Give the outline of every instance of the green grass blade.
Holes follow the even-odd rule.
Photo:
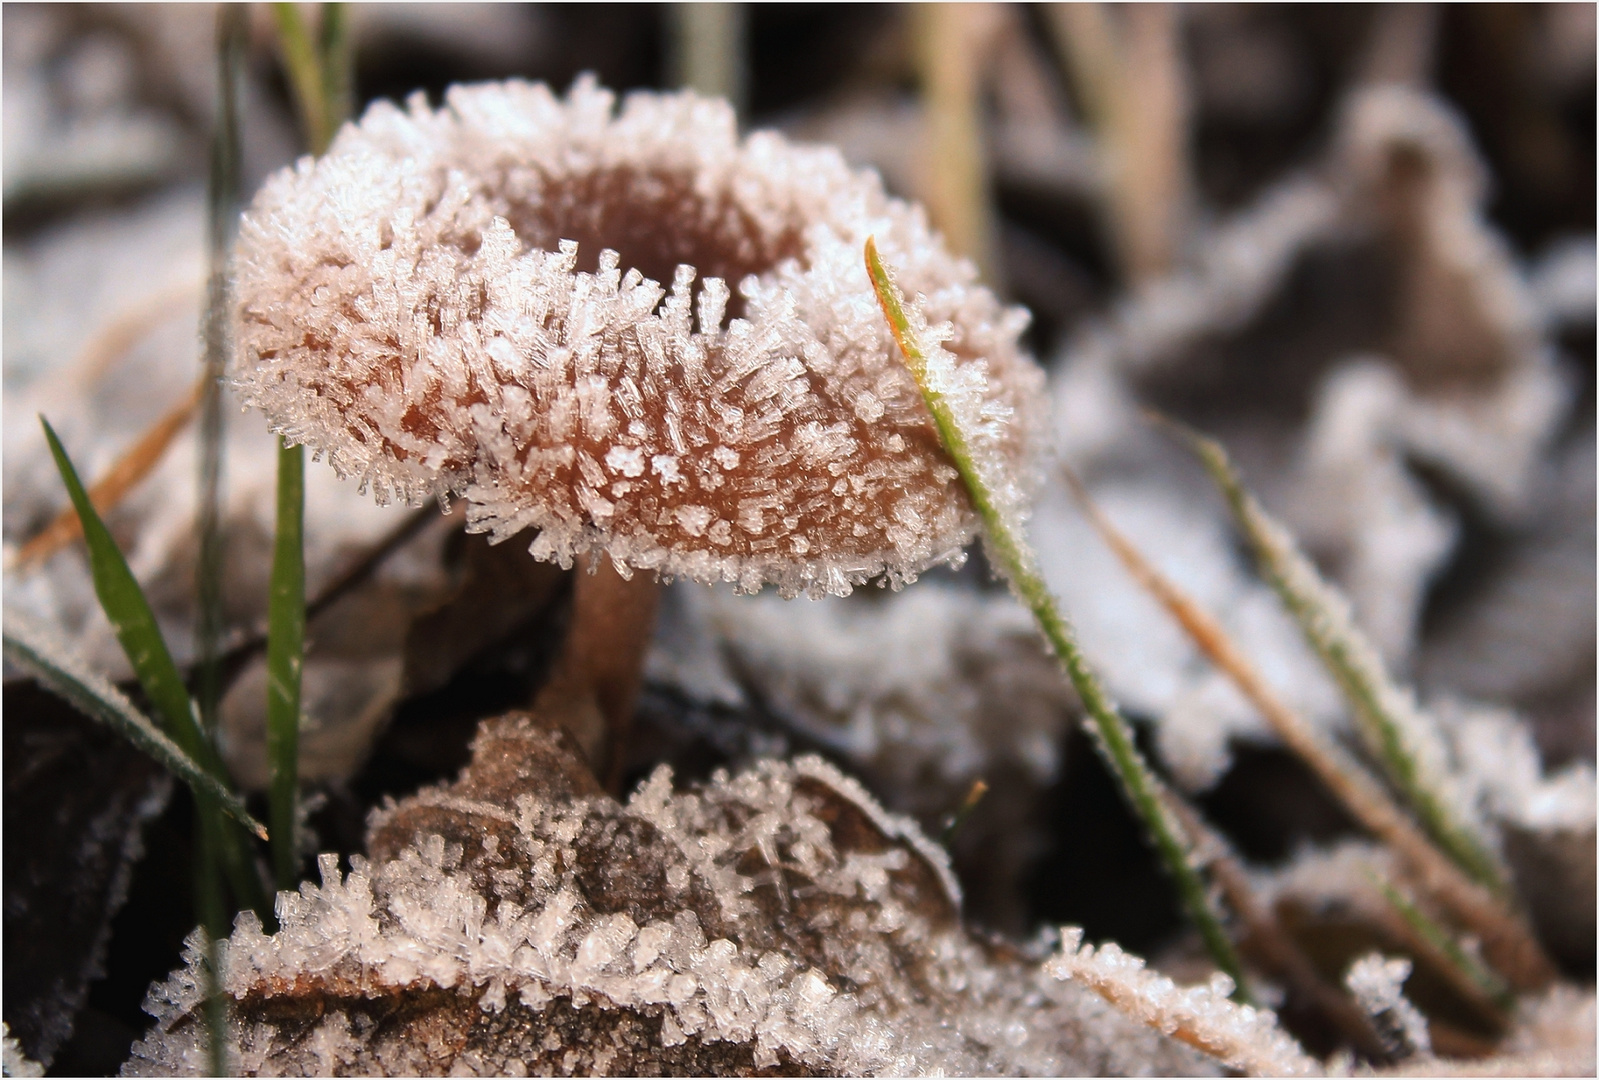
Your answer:
[[[298,794],[297,755],[306,610],[304,572],[304,448],[279,442],[276,533],[269,597],[267,658],[268,672],[267,716],[274,871],[279,888],[290,889],[300,878],[297,840]],[[347,8],[342,4],[323,4],[317,40],[313,39],[295,3],[276,3],[272,6],[282,52],[298,104],[310,150],[322,154],[352,105],[352,68]]]
[[[347,11],[343,4],[322,4],[319,33],[315,42],[301,15],[299,5],[292,3],[272,3],[272,9],[283,58],[300,112],[307,144],[312,153],[320,155],[325,152],[339,126],[347,116],[352,105],[352,66]]]
[[[278,888],[291,890],[299,880],[299,859],[296,841],[298,786],[297,764],[305,611],[303,528],[304,494],[304,448],[280,443],[277,494],[277,525],[269,597],[267,660],[268,685],[267,735],[271,780],[271,819],[274,838],[273,861]]]
[[[1014,591],[1032,612],[1090,715],[1089,731],[1135,812],[1141,819],[1216,965],[1235,982],[1234,999],[1248,1003],[1241,964],[1196,866],[1192,841],[1163,803],[1160,782],[1136,748],[1131,729],[1115,707],[1078,646],[1073,631],[1036,568],[1035,561],[1018,524],[1012,521],[1000,491],[1004,485],[980,474],[972,454],[971,441],[945,395],[934,385],[937,378],[903,308],[898,290],[878,254],[874,241],[868,238],[865,251],[868,274],[895,339],[923,395],[945,447],[960,474],[983,526],[991,562],[1004,573]]]
[[[1360,735],[1388,779],[1438,846],[1468,875],[1500,894],[1507,893],[1507,877],[1497,858],[1453,805],[1446,792],[1452,782],[1441,735],[1415,702],[1413,693],[1392,680],[1377,650],[1354,623],[1347,600],[1325,580],[1298,547],[1288,529],[1269,515],[1247,489],[1224,449],[1216,441],[1167,421],[1193,448],[1223,494],[1237,524],[1247,537],[1266,577],[1352,706]]]
[[[145,692],[158,714],[167,733],[188,755],[217,777],[225,775],[213,750],[199,728],[185,683],[168,649],[145,596],[87,494],[76,471],[49,422],[40,418],[53,456],[80,520],[88,549],[95,592]]]
[[[349,8],[344,2],[323,3],[319,42],[319,51],[323,74],[322,82],[324,98],[322,110],[326,119],[327,137],[330,141],[342,123],[351,115],[354,103],[353,66],[353,43],[349,30]],[[315,151],[319,154],[327,149],[324,145]]]
[[[228,1001],[218,978],[219,939],[226,936],[225,908],[218,885],[218,868],[209,850],[213,842],[208,830],[197,826],[197,877],[196,882],[197,906],[201,912],[205,935],[203,946],[202,982],[209,1076],[232,1076],[227,1049],[227,1015]]]
[[[197,520],[198,550],[196,573],[196,658],[195,695],[203,730],[213,731],[221,689],[220,656],[223,629],[222,594],[223,541],[220,512],[224,423],[222,392],[230,348],[228,255],[239,216],[241,160],[238,99],[245,44],[245,9],[238,5],[222,5],[217,12],[218,105],[212,142],[207,198],[209,279],[203,324],[205,389],[200,403],[198,431],[200,460]]]
[[[306,140],[313,153],[322,153],[331,137],[327,114],[323,67],[318,49],[301,15],[298,4],[289,2],[274,2],[271,6],[284,63],[302,119]]]
[[[143,715],[110,681],[77,663],[68,650],[46,631],[15,615],[9,618],[2,638],[5,658],[34,673],[41,683],[86,715],[107,724],[191,787],[197,793],[213,798],[231,816],[264,840],[269,836],[264,826],[250,815],[242,800],[217,777],[210,773]]]

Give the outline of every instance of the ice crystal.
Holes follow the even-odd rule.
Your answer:
[[[12,1077],[35,1077],[45,1075],[45,1069],[43,1065],[27,1057],[20,1044],[9,1032],[9,1028],[4,1022],[0,1022],[0,1051],[3,1051],[3,1065],[4,1075]]]
[[[537,526],[533,554],[568,565],[581,552],[607,550],[617,567],[794,593],[841,594],[880,574],[895,585],[960,552],[976,523],[911,377],[900,364],[859,259],[871,234],[947,338],[957,375],[972,391],[1014,473],[1023,474],[1042,376],[1016,344],[1027,317],[975,284],[972,265],[949,255],[918,209],[886,196],[876,174],[849,170],[836,150],[795,145],[770,132],[739,139],[729,107],[691,94],[632,94],[623,103],[585,78],[561,101],[544,86],[516,82],[452,88],[437,113],[416,96],[404,111],[381,101],[337,137],[328,155],[272,177],[244,219],[238,253],[239,384],[277,428],[373,487],[379,499],[462,491],[472,526],[501,538]]]
[[[1595,777],[1591,763],[1577,761],[1551,775],[1546,774],[1530,730],[1515,714],[1499,708],[1448,700],[1437,707],[1467,783],[1475,788],[1485,816],[1533,831],[1594,831],[1596,812]]]
[[[343,875],[334,856],[321,857],[322,884],[279,895],[280,932],[269,937],[247,913],[221,951],[233,1054],[244,1073],[627,1073],[673,1071],[718,1075],[773,1068],[842,1074],[1209,1072],[1214,1063],[1126,1018],[1093,993],[1055,978],[1014,952],[976,942],[962,931],[946,858],[912,823],[884,812],[857,784],[817,758],[771,761],[680,793],[663,766],[622,805],[603,795],[561,737],[515,715],[486,725],[469,769],[454,786],[430,789],[373,816],[368,859],[357,857]],[[193,1073],[205,1068],[195,958],[149,996],[157,1027],[135,1049],[127,1074]],[[1268,1041],[1274,1028],[1261,1018],[1252,1030]]]
[[[1402,986],[1411,973],[1413,965],[1407,958],[1387,959],[1374,952],[1357,959],[1345,975],[1344,982],[1357,1001],[1372,1019],[1378,1031],[1400,1056],[1415,1054],[1431,1055],[1431,1042],[1427,1021],[1418,1009],[1403,995]]]

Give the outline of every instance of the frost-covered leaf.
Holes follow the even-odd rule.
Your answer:
[[[322,858],[322,883],[279,898],[282,929],[269,938],[247,913],[226,945],[224,969],[237,1062],[250,1074],[345,1071],[448,1073],[452,1070],[632,1073],[670,1069],[712,1075],[776,1068],[849,1074],[919,1072],[1033,1074],[1209,1071],[1214,1063],[1124,1017],[1093,992],[1059,981],[1011,950],[991,948],[964,934],[945,855],[913,823],[885,812],[860,786],[817,758],[772,762],[678,793],[662,769],[621,805],[605,796],[566,738],[515,714],[485,724],[471,765],[454,785],[425,790],[374,817],[368,852],[343,875],[333,855]],[[197,1072],[205,1062],[190,1015],[199,1001],[192,967],[151,991],[156,1028],[136,1049],[128,1073]],[[376,1002],[389,1002],[391,1020],[375,1027],[365,1019]]]

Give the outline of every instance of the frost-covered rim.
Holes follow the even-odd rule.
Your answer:
[[[976,525],[873,301],[859,252],[870,234],[932,323],[950,323],[949,349],[975,373],[994,452],[1025,474],[1043,377],[1017,346],[1026,313],[1003,307],[929,229],[921,210],[886,196],[875,173],[851,171],[834,149],[798,146],[771,132],[739,138],[730,107],[689,94],[631,94],[623,104],[585,78],[562,101],[542,85],[515,82],[451,88],[438,112],[415,95],[404,111],[382,101],[338,135],[328,155],[272,177],[243,221],[238,260],[239,387],[279,430],[373,487],[379,500],[465,494],[471,526],[501,539],[531,525],[542,529],[533,553],[568,565],[575,555],[604,549],[620,567],[794,593],[841,593],[881,574],[895,586],[937,562],[958,560]],[[591,393],[627,414],[623,445],[595,443],[587,414],[565,428],[529,412]],[[762,455],[800,470],[762,504],[755,469]],[[719,416],[671,397],[703,374]],[[868,478],[872,491],[834,493],[859,507],[823,506],[843,478]],[[714,452],[721,454],[696,481],[672,464]],[[770,401],[795,405],[774,421],[762,411]],[[775,431],[752,439],[746,420]]]

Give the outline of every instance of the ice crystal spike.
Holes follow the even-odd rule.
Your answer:
[[[964,383],[977,384],[983,415],[1000,419],[994,442],[1020,476],[1030,474],[1030,434],[1039,429],[1042,374],[1017,343],[1027,318],[975,283],[973,266],[950,255],[917,208],[887,197],[875,173],[850,171],[836,150],[795,145],[770,132],[739,138],[728,106],[687,93],[614,96],[585,78],[562,100],[541,85],[516,82],[452,87],[441,110],[379,103],[341,132],[321,161],[306,159],[268,181],[243,222],[238,251],[239,386],[277,429],[371,486],[379,499],[464,493],[472,527],[500,538],[537,526],[534,555],[568,565],[579,553],[607,551],[616,565],[754,590],[773,582],[784,595],[842,593],[878,575],[897,585],[956,552],[976,533],[976,521],[914,384],[898,362],[857,252],[872,233],[946,340]]]
[[[1401,988],[1410,975],[1413,965],[1407,958],[1386,959],[1374,951],[1358,959],[1345,975],[1345,984],[1372,1020],[1397,1057],[1417,1055],[1431,1056],[1430,1032],[1425,1017],[1404,995]]]

